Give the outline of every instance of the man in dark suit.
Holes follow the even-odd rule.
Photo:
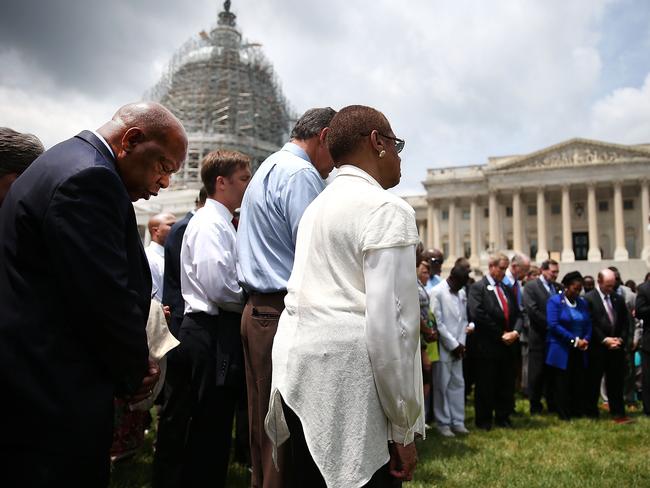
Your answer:
[[[546,260],[540,265],[541,273],[540,277],[526,284],[523,293],[523,303],[527,313],[530,325],[528,339],[528,390],[530,405],[530,414],[536,414],[541,413],[543,409],[541,401],[543,394],[546,398],[547,409],[552,410],[554,406],[550,387],[550,369],[545,365],[546,353],[546,336],[547,332],[546,303],[551,296],[560,292],[561,286],[556,281],[559,271],[559,264],[554,260]]]
[[[588,386],[586,412],[588,416],[598,417],[598,401],[601,383],[604,373],[610,412],[615,421],[619,423],[629,422],[629,418],[625,416],[625,407],[623,397],[623,391],[625,371],[625,347],[629,326],[628,310],[624,301],[614,290],[616,283],[615,273],[609,269],[605,269],[598,273],[596,288],[585,295],[590,309],[592,324],[592,340],[589,346]]]
[[[509,417],[511,413],[514,393],[514,364],[516,351],[514,345],[518,339],[522,326],[521,316],[517,302],[510,288],[502,283],[509,263],[509,258],[501,253],[490,257],[488,273],[483,279],[472,285],[469,291],[468,304],[469,320],[475,323],[474,333],[477,365],[476,378],[475,409],[477,427],[487,430],[492,428],[493,421],[499,426],[508,427],[512,425]]]
[[[642,362],[642,392],[643,410],[645,415],[650,416],[650,281],[646,281],[637,288],[637,294],[635,306],[635,314],[637,319],[643,321],[643,331],[641,340],[639,345]]]
[[[0,406],[0,485],[40,487],[65,486],[107,486],[109,473],[109,449],[112,441],[114,396],[122,396],[136,402],[149,396],[159,374],[156,364],[149,363],[145,329],[151,297],[151,276],[137,228],[132,202],[153,195],[169,184],[170,174],[178,170],[185,158],[188,143],[181,124],[171,113],[158,104],[136,104],[122,107],[109,122],[95,132],[85,131],[45,152],[14,183],[0,211],[0,390],[4,396]]]

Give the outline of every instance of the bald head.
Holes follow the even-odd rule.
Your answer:
[[[171,175],[179,170],[186,157],[187,151],[187,136],[181,123],[170,111],[158,103],[150,102],[142,102],[125,105],[117,111],[111,120],[98,129],[98,133],[104,137],[114,152],[116,163],[116,168],[122,179],[132,201],[157,195],[158,191],[169,186]]]
[[[605,268],[598,273],[597,279],[599,288],[603,294],[608,295],[612,293],[616,285],[616,273],[609,269]]]
[[[151,217],[148,223],[148,228],[152,241],[156,242],[163,247],[171,226],[176,222],[176,217],[171,213],[160,213]]]

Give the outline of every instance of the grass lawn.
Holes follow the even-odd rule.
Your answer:
[[[448,488],[493,487],[523,488],[542,487],[546,488],[565,487],[585,488],[596,487],[650,487],[650,418],[632,412],[635,423],[626,425],[615,425],[605,413],[600,420],[581,419],[563,423],[554,416],[547,415],[531,417],[527,414],[528,401],[517,400],[518,415],[513,417],[514,429],[495,429],[488,433],[473,429],[473,406],[467,409],[467,426],[472,431],[469,436],[447,439],[437,435],[435,429],[428,430],[429,436],[418,444],[419,462],[414,481],[403,486],[407,488],[442,487]],[[111,488],[137,488],[150,486],[153,433],[149,433],[146,446],[136,458],[117,463],[112,474]],[[230,464],[228,487],[248,487],[250,482],[247,469],[237,464]]]

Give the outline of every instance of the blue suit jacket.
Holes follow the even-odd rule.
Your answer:
[[[183,218],[175,223],[171,228],[165,242],[165,263],[163,283],[163,304],[169,306],[171,315],[170,330],[175,337],[178,337],[178,333],[183,319],[185,302],[182,295],[180,277],[181,268],[180,257],[183,237],[189,222],[193,215],[190,211]]]
[[[563,294],[557,294],[548,299],[547,304],[547,322],[548,326],[547,341],[548,346],[546,360],[546,364],[565,370],[567,367],[570,348],[574,347],[574,343],[576,334],[572,332],[571,324],[572,320],[569,309],[569,306],[565,303]],[[584,314],[587,320],[586,324],[583,328],[577,335],[582,339],[591,340],[592,329],[588,305],[582,297],[577,297],[577,309]],[[587,356],[583,352],[583,357]]]
[[[112,440],[113,396],[136,391],[147,371],[148,346],[145,330],[151,295],[151,276],[138,231],[132,204],[108,148],[92,132],[84,132],[47,150],[14,183],[0,211],[0,387],[3,397],[0,407],[0,450],[11,458],[11,453],[22,450],[71,455],[107,456]]]

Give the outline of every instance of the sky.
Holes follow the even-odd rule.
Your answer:
[[[296,114],[315,106],[371,105],[385,113],[396,135],[407,141],[402,156],[402,183],[394,190],[401,194],[421,194],[427,168],[486,163],[488,157],[529,153],[577,136],[624,144],[650,143],[650,1],[642,0],[413,0],[406,2],[371,0],[233,0],[231,9],[245,38],[262,44],[265,55],[272,61],[284,93]],[[202,30],[211,29],[223,4],[214,0],[110,0],[4,0],[0,22],[0,125],[35,134],[49,147],[85,129],[99,127],[123,104],[138,100],[157,81],[175,50]]]

